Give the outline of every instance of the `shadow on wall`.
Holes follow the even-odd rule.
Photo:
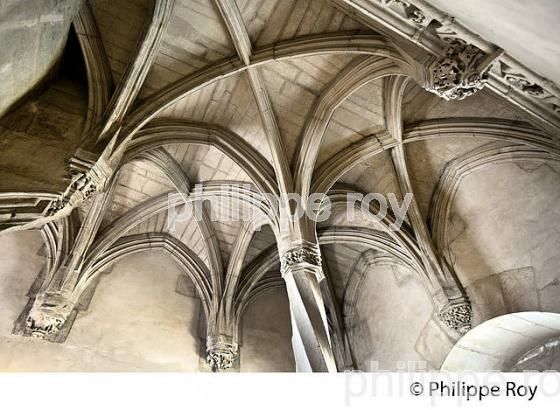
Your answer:
[[[69,35],[64,52],[57,66],[39,86],[20,98],[0,120],[0,138],[2,145],[0,152],[0,162],[3,166],[0,172],[0,192],[58,192],[67,187],[67,162],[74,154],[80,143],[88,109],[88,95],[86,70],[76,34],[72,28]],[[36,158],[47,159],[40,161]]]

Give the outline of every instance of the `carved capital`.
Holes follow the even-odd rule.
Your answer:
[[[440,320],[449,328],[461,334],[465,334],[471,329],[472,309],[470,302],[464,300],[464,302],[448,304],[440,310],[439,315]]]
[[[75,306],[64,296],[57,293],[46,293],[37,296],[30,310],[26,319],[26,325],[31,332],[31,336],[43,339],[60,331]]]
[[[430,64],[427,69],[426,83],[425,88],[429,91],[434,93],[446,100],[461,100],[473,94],[483,88],[488,78],[488,73],[491,63],[488,59],[485,53],[473,45],[469,44],[457,39],[454,39],[449,41],[445,49],[443,56],[437,59]]]
[[[302,264],[307,264],[312,265],[317,267],[321,267],[321,259],[319,250],[317,245],[313,244],[309,244],[305,243],[307,244],[302,244],[295,248],[290,249],[283,254],[281,258],[281,271],[283,275],[290,267],[295,265]]]
[[[238,351],[238,345],[235,343],[230,343],[222,341],[218,341],[210,344],[207,348],[207,355],[206,359],[211,368],[213,372],[215,372],[228,369],[232,367],[237,357]]]

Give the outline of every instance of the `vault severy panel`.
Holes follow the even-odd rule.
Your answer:
[[[191,144],[169,144],[164,147],[178,163],[186,174],[191,184],[213,181],[220,181],[251,182],[250,177],[229,157],[216,148],[211,146]]]
[[[429,119],[461,117],[473,117],[500,118],[521,121],[527,121],[525,115],[487,89],[483,89],[465,99],[460,101],[454,100],[450,101],[446,101],[431,93],[426,91],[414,82],[409,82],[405,92],[403,103],[403,123],[409,124]]]
[[[243,224],[242,217],[244,209],[246,205],[242,202],[223,197],[218,197],[212,201],[204,201],[203,205],[211,221],[218,244],[224,265],[227,266],[229,259],[239,233]]]
[[[360,202],[356,202],[353,215],[347,212],[348,208],[346,204],[333,205],[331,208],[331,212],[328,218],[324,221],[317,223],[319,229],[331,227],[350,227],[365,228],[369,230],[377,230],[383,232],[385,229],[382,224],[361,212],[360,207]],[[352,217],[348,218],[350,214]]]
[[[184,77],[227,57],[236,55],[234,46],[218,12],[214,5],[212,0],[176,0],[174,5],[173,14],[169,22],[158,53],[139,97],[143,98],[179,79]]]
[[[320,55],[310,57],[296,58],[285,61],[266,64],[262,69],[263,76],[282,138],[287,156],[289,161],[293,158],[299,139],[307,118],[317,98],[328,84],[349,64],[353,56]]]
[[[94,0],[89,2],[97,24],[109,62],[115,83],[119,81],[126,68],[132,56],[143,29],[144,24],[148,15],[150,15],[154,0],[121,0],[117,1],[109,0]]]
[[[165,210],[148,218],[128,231],[126,235],[131,235],[147,233],[159,233],[168,234],[182,242],[192,251],[208,266],[208,255],[201,232],[194,218],[177,218],[170,220],[169,215],[185,215],[184,204],[179,204],[176,209],[170,210]]]
[[[272,157],[257,105],[245,74],[239,74],[214,82],[184,98],[162,111],[158,116],[162,118],[173,118],[218,125],[236,134],[258,151],[268,160]]]
[[[276,239],[272,230],[269,225],[263,225],[261,229],[255,232],[252,238],[243,263],[243,269],[246,267],[265,250],[272,246],[276,244]]]
[[[373,135],[385,129],[385,123],[383,105],[383,84],[381,79],[372,81],[358,89],[353,93],[336,108],[329,122],[322,142],[315,168],[319,167],[322,163],[331,158],[343,149],[353,143],[365,137]]]
[[[432,196],[439,179],[447,164],[454,159],[482,145],[489,143],[487,139],[472,137],[452,137],[450,138],[421,141],[405,144],[405,153],[410,177],[417,203],[423,216],[427,218]]]
[[[331,279],[335,294],[338,300],[342,301],[344,290],[352,273],[352,269],[366,248],[362,246],[351,245],[342,243],[335,243],[337,244],[321,245],[321,256],[326,266]]]
[[[344,14],[326,1],[322,0],[270,0],[262,4],[256,0],[236,0],[253,45],[260,46],[305,35],[339,31],[366,29],[362,25]]]
[[[357,163],[339,179],[339,182],[354,186],[360,191],[364,193],[378,193],[383,194],[386,198],[389,193],[393,193],[401,204],[402,198],[396,177],[394,166],[392,162],[391,156],[387,150],[383,152],[363,161]]]
[[[113,199],[108,210],[104,220],[103,226],[114,220],[143,202],[158,195],[168,192],[173,192],[175,188],[163,174],[157,169],[145,162],[135,161],[125,165],[122,171],[113,195]]]

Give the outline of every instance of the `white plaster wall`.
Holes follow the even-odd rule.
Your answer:
[[[200,353],[204,350],[199,332],[199,322],[203,314],[199,299],[182,295],[175,291],[178,276],[184,274],[167,255],[158,251],[150,251],[128,256],[117,262],[109,272],[102,276],[87,311],[79,313],[65,343],[58,344],[12,335],[13,324],[24,308],[28,300],[26,295],[44,262],[44,257],[38,254],[43,243],[39,232],[28,231],[0,235],[0,297],[3,305],[0,311],[0,371],[209,371]],[[273,288],[257,296],[245,312],[243,323],[243,342],[241,348],[241,371],[296,371],[291,346],[291,329],[288,300],[285,288]]]
[[[452,217],[448,226],[451,252],[456,272],[472,298],[475,309],[475,324],[492,317],[510,312],[535,310],[539,311],[560,312],[560,256],[558,252],[560,244],[560,185],[558,181],[559,166],[551,163],[511,162],[486,168],[466,176],[459,187],[456,198],[452,205]]]
[[[186,297],[175,292],[176,278],[182,272],[165,254],[154,251],[129,256],[117,263],[110,274],[103,277],[96,290],[88,310],[78,315],[65,343],[58,344],[11,335],[13,323],[26,304],[26,293],[43,263],[43,258],[36,254],[42,243],[40,235],[34,232],[20,232],[0,237],[2,256],[0,260],[0,290],[2,297],[2,308],[0,312],[0,370],[24,371],[197,371],[199,367],[199,341],[196,328],[199,318],[200,303],[197,299]]]
[[[361,289],[355,304],[357,315],[354,328],[347,328],[352,351],[359,369],[363,371],[388,370],[394,371],[399,370],[399,362],[410,361],[419,362],[425,359],[415,350],[419,337],[430,318],[432,310],[430,299],[419,281],[406,271],[384,266],[370,266],[360,287]]]
[[[242,328],[242,341],[240,361],[241,371],[295,372],[295,365],[291,342],[291,325],[288,299],[285,287],[276,287],[264,291],[255,297],[244,313]]]
[[[427,0],[431,3],[449,14],[484,38],[500,46],[518,60],[560,85],[560,50],[557,45],[557,40],[560,35],[560,29],[558,22],[560,15],[560,2],[556,0],[538,0],[532,1],[522,0]]]

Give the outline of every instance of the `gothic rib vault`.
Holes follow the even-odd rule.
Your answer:
[[[176,288],[201,301],[204,358],[211,370],[239,369],[248,333],[241,335],[244,312],[272,288],[287,293],[294,360],[297,371],[339,371],[364,367],[383,353],[374,344],[394,344],[404,356],[388,354],[393,363],[412,357],[437,368],[458,339],[476,324],[504,313],[527,310],[560,311],[557,267],[560,257],[554,245],[560,238],[555,226],[560,217],[554,210],[559,169],[560,93],[556,85],[425,1],[303,0],[182,0],[124,1],[90,0],[76,3],[66,52],[43,85],[18,101],[1,119],[0,241],[28,229],[42,234],[46,262],[29,289],[28,302],[13,322],[13,337],[32,336],[49,342],[64,343],[94,300],[97,285],[111,278],[105,274],[132,254],[163,252],[183,271]],[[347,218],[348,193],[393,193],[401,204],[406,193],[414,194],[401,230],[394,231],[395,208],[380,221]],[[285,219],[270,200],[293,192],[305,199],[318,192],[330,200],[332,212],[327,221]],[[168,215],[183,212],[195,189],[204,199],[219,198],[222,214],[240,208],[257,216],[249,221],[216,220],[207,206],[199,217],[174,226]],[[508,185],[526,183],[529,206],[514,213],[509,207],[521,205]],[[500,229],[488,215],[507,225],[506,214],[516,218],[518,230]],[[370,323],[394,310],[395,328]],[[372,301],[385,286],[401,299]],[[549,219],[534,220],[534,211]],[[179,193],[170,206],[169,193]]]

